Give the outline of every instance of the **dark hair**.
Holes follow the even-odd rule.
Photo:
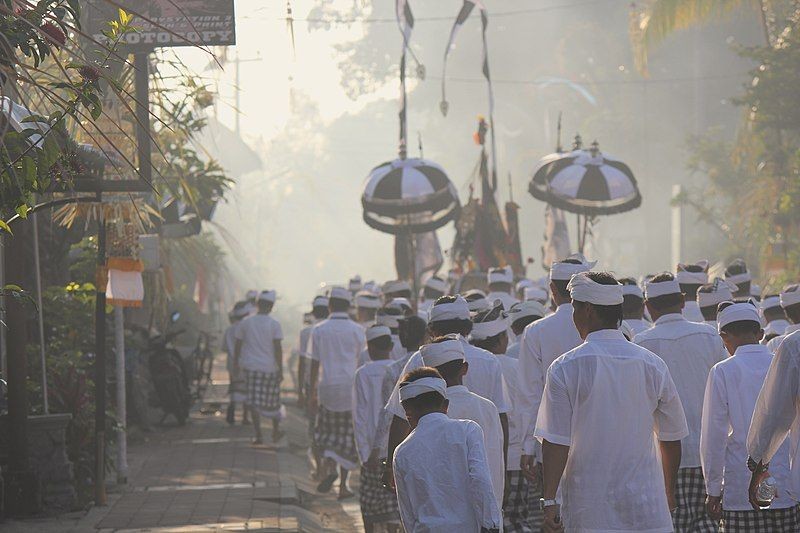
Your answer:
[[[329,307],[332,312],[346,312],[350,309],[350,304],[347,300],[343,299],[335,298],[329,298]]]
[[[442,378],[448,381],[455,379],[458,375],[463,365],[464,360],[453,360],[438,366],[436,369],[438,371]]]
[[[647,302],[652,306],[659,311],[663,311],[672,308],[679,307],[684,301],[684,296],[680,293],[675,293],[651,298],[647,298]],[[664,272],[653,276],[649,283],[658,283],[676,280],[673,274],[668,272]]]
[[[478,340],[474,339],[470,341],[470,344],[477,347],[493,353],[493,348],[497,346],[500,342],[500,340],[503,335],[507,335],[507,331],[503,331],[498,334],[494,336],[483,339]]]
[[[372,340],[368,342],[368,346],[373,347],[378,350],[391,350],[393,346],[393,339],[388,335],[383,335]]]
[[[257,305],[259,312],[270,312],[273,308],[275,303],[267,300],[258,300]]]
[[[717,314],[718,314],[716,305],[708,305],[710,306],[701,307],[699,308],[702,315],[706,321],[712,321],[716,320]]]
[[[404,289],[398,291],[387,293],[383,296],[387,296],[392,295],[393,298],[404,298],[411,299],[412,295],[412,291],[408,289]]]
[[[413,314],[412,316],[404,318],[399,321],[399,335],[402,346],[408,350],[412,349],[416,349],[423,343],[426,333],[427,324],[424,319]]]
[[[638,285],[637,281],[634,278],[630,277],[622,277],[624,278],[620,278],[617,280],[620,284],[625,285]]]
[[[749,271],[748,270],[746,263],[743,259],[739,258],[732,261],[726,268],[725,272],[725,276],[729,276],[743,274]]]
[[[404,407],[408,407],[418,411],[428,411],[440,409],[445,400],[443,396],[437,392],[432,391],[401,402]],[[419,367],[407,373],[403,376],[399,387],[401,388],[407,384],[426,377],[435,377],[442,378],[441,374],[434,368],[430,367]]]
[[[587,304],[592,306],[605,327],[617,329],[623,320],[623,304],[613,305],[605,305]],[[620,285],[615,277],[610,272],[588,272],[587,277],[596,283],[603,285]]]
[[[527,316],[514,321],[511,325],[512,330],[517,331],[521,330],[525,328],[530,324],[538,319],[543,318],[533,315],[531,316]]]
[[[697,291],[701,287],[702,283],[681,283],[680,286],[681,290],[685,293],[686,297],[693,300],[696,299]],[[682,267],[683,271],[691,273],[702,273],[707,270],[702,266],[697,264],[689,264]]]
[[[325,306],[317,305],[312,308],[312,313],[315,319],[323,319],[328,317],[329,313],[329,309]]]

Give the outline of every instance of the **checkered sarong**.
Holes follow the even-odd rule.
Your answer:
[[[795,506],[790,508],[740,511],[724,511],[720,529],[720,533],[762,533],[785,532],[795,532],[800,531],[800,506]]]
[[[357,466],[357,453],[354,438],[354,430],[351,411],[336,412],[328,410],[320,405],[316,417],[314,433],[314,443],[317,449],[323,452],[324,456],[334,459],[338,464],[348,470],[354,470]]]
[[[284,411],[280,401],[280,387],[282,378],[280,373],[266,373],[257,371],[245,370],[245,376],[247,400],[247,405],[258,410],[259,414],[264,417],[271,418],[283,418]]]
[[[704,479],[701,467],[679,468],[676,485],[676,500],[677,508],[672,515],[674,528],[676,533],[718,533],[718,524],[707,515],[705,506],[706,492]]]
[[[503,509],[504,515],[504,533],[538,533],[542,527],[542,518],[538,498],[534,502],[534,489],[520,470],[506,472],[509,482],[505,505]]]
[[[229,371],[229,385],[228,392],[232,402],[245,402],[247,399],[246,381],[243,375],[243,371],[240,369],[237,373],[232,370]]]
[[[362,464],[360,471],[360,486],[359,501],[363,518],[373,523],[395,521],[399,522],[399,512],[397,498],[395,494],[383,487],[382,480],[383,468],[380,466],[371,468]]]

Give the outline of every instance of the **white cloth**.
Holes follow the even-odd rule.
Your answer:
[[[523,455],[533,455],[535,448],[534,430],[544,387],[547,371],[554,360],[583,342],[574,324],[572,316],[573,308],[571,302],[559,306],[554,314],[539,320],[527,326],[523,334],[519,354],[519,366],[521,381],[521,407],[523,419]]]
[[[352,293],[348,289],[341,287],[333,287],[330,292],[330,299],[336,299],[345,301],[350,302],[352,301]]]
[[[242,320],[236,330],[236,340],[242,342],[239,365],[244,370],[256,371],[266,373],[271,373],[277,370],[274,348],[274,342],[284,339],[280,324],[269,315],[259,313]]]
[[[644,319],[625,319],[623,322],[629,326],[635,335],[647,330],[653,325],[650,322]]]
[[[470,336],[470,340],[475,341],[485,340],[496,336],[503,332],[510,330],[509,319],[501,315],[497,319],[483,322],[477,322],[473,321],[473,327]]]
[[[506,283],[510,285],[513,284],[513,271],[509,266],[502,268],[493,268],[489,270],[487,277],[487,281],[489,284],[498,283]]]
[[[515,360],[519,360],[520,349],[521,343],[521,335],[516,342],[510,343],[506,351],[506,356]]]
[[[391,331],[388,327],[379,325],[374,325],[366,329],[366,338],[367,342],[369,342],[383,336],[391,337]]]
[[[383,406],[383,399],[381,391],[382,382],[387,368],[393,361],[389,359],[369,362],[356,371],[352,402],[353,422],[355,433],[355,440],[358,453],[362,464],[366,462],[375,447],[379,450],[379,458],[386,457],[388,441],[382,442],[375,442],[376,431]]]
[[[620,305],[624,302],[623,291],[623,286],[618,282],[611,285],[606,285],[598,283],[591,279],[586,272],[582,272],[573,276],[568,284],[568,290],[573,301],[583,302],[603,306],[611,306]]]
[[[503,496],[505,484],[505,471],[503,441],[504,437],[498,411],[494,404],[485,398],[471,392],[463,385],[447,387],[446,394],[449,403],[447,415],[452,419],[472,420],[480,426],[483,432],[484,446],[492,482],[493,491],[499,507],[502,507]]]
[[[235,354],[236,330],[241,322],[237,322],[229,325],[226,329],[223,335],[222,347],[226,354],[226,367],[229,373],[233,371],[233,365]]]
[[[673,525],[667,503],[659,448],[656,440],[673,441],[684,438],[688,432],[680,400],[666,364],[652,353],[627,341],[619,330],[601,330],[589,334],[585,343],[557,359],[549,368],[535,432],[537,438],[571,447],[560,486],[563,500],[562,517],[566,531],[616,532],[625,531],[672,532]]]
[[[457,360],[463,362],[465,359],[463,346],[457,336],[451,340],[447,340],[430,344],[423,345],[420,349],[420,351],[424,365],[430,367],[438,367],[452,361]]]
[[[642,289],[637,285],[629,284],[623,285],[623,296],[635,296],[643,299],[644,295]]]
[[[717,317],[718,327],[720,330],[732,322],[747,321],[754,322],[761,325],[760,317],[757,308],[749,302],[743,302],[739,303],[735,303],[726,307],[718,313]]]
[[[764,329],[764,333],[765,337],[774,336],[779,336],[784,335],[786,330],[790,325],[789,320],[781,319],[777,319],[768,323]]]
[[[298,349],[299,355],[303,357],[310,358],[309,343],[311,335],[311,332],[315,324],[311,324],[306,326],[302,328],[299,334],[299,344]]]
[[[509,434],[506,466],[506,470],[513,471],[520,470],[520,460],[522,453],[522,439],[523,441],[522,415],[520,407],[520,397],[521,393],[520,388],[519,361],[507,355],[500,354],[496,356],[500,363],[503,375],[506,385],[510,402],[510,408],[507,414],[508,420],[508,430]]]
[[[793,290],[785,290],[780,293],[780,305],[784,308],[800,303],[800,289],[796,288],[792,285]]]
[[[582,254],[573,254],[568,259],[575,259],[581,262],[579,264],[560,262],[555,262],[551,264],[549,278],[553,280],[569,281],[574,274],[591,270],[596,265],[596,261],[588,262]]]
[[[499,300],[503,305],[504,310],[506,311],[510,310],[513,305],[519,302],[519,300],[510,294],[505,292],[492,291],[487,294],[486,299],[490,305],[494,305],[495,300]]]
[[[481,528],[496,529],[502,526],[501,512],[493,493],[490,474],[480,425],[468,420],[454,420],[441,413],[430,413],[421,418],[417,426],[397,448],[394,455],[393,466],[402,523],[407,533],[479,533]]]
[[[708,373],[715,364],[727,358],[728,354],[718,333],[707,325],[688,321],[681,315],[676,313],[661,316],[651,329],[639,334],[634,338],[634,342],[659,356],[667,364],[681,400],[688,424],[689,434],[682,442],[681,468],[701,466],[700,460],[699,445],[703,400]]]
[[[456,296],[456,299],[451,303],[442,303],[432,306],[430,312],[430,322],[438,321],[451,320],[457,319],[460,320],[468,320],[470,317],[470,313],[469,306],[466,301],[462,296]]]
[[[654,298],[671,294],[681,294],[682,292],[677,280],[672,280],[667,280],[658,282],[648,281],[645,285],[645,297],[648,299]]]
[[[727,511],[748,511],[752,509],[749,502],[748,491],[751,474],[747,466],[747,434],[757,399],[772,360],[772,354],[764,345],[752,344],[738,347],[733,356],[715,365],[709,374],[703,408],[700,448],[703,471],[708,495],[723,496],[722,506]],[[782,490],[789,486],[789,442],[784,441],[769,466],[769,470]],[[791,507],[796,503],[791,498],[779,497],[773,501],[772,509]]]
[[[319,382],[317,386],[319,403],[328,410],[338,412],[351,411],[352,391],[359,354],[366,342],[364,330],[360,325],[350,319],[346,312],[331,313],[329,318],[314,326],[311,335],[311,358],[319,362]]]
[[[800,330],[800,324],[789,324],[785,329],[783,334],[773,338],[766,343],[768,347],[772,353],[776,353],[780,345],[785,338],[792,333]]]
[[[507,413],[509,401],[500,365],[495,356],[487,351],[469,344],[464,338],[460,337],[466,361],[469,365],[469,369],[463,380],[465,386],[471,391],[493,402],[497,408],[499,413]],[[397,417],[405,419],[405,413],[400,403],[397,383],[394,388],[386,406],[387,411]],[[422,357],[419,351],[412,355],[401,372],[401,376],[423,365]]]
[[[699,304],[694,300],[687,300],[685,302],[682,314],[686,320],[693,322],[702,323],[706,320],[705,319],[700,310]]]
[[[277,299],[277,295],[275,290],[264,290],[258,295],[257,300],[262,301],[274,303]]]
[[[409,400],[430,392],[438,392],[442,398],[446,398],[446,393],[447,385],[445,380],[440,377],[429,376],[418,379],[411,382],[404,383],[400,388],[400,394],[401,402]]]
[[[793,333],[786,337],[773,358],[757,400],[747,438],[747,449],[749,456],[756,461],[770,462],[779,450],[788,434],[790,450],[790,480],[786,487],[790,497],[796,501],[800,498],[800,445],[800,401],[800,333]]]

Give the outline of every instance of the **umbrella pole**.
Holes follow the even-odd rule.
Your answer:
[[[581,238],[581,218],[580,214],[576,214],[577,226],[577,248],[579,253],[583,253],[583,248]]]
[[[410,256],[411,260],[412,284],[412,303],[415,314],[417,312],[419,284],[417,268],[417,255],[415,238],[415,234],[410,234],[410,241],[411,251]]]

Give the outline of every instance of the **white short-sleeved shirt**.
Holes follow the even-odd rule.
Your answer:
[[[421,418],[417,426],[397,448],[394,455],[393,466],[401,519],[406,533],[479,533],[481,528],[498,529],[502,526],[501,512],[494,495],[480,426],[472,421],[451,419],[441,413],[430,413]]]
[[[229,325],[224,332],[223,337],[222,347],[227,356],[226,361],[226,367],[229,372],[233,370],[233,363],[235,355],[236,330],[240,322],[236,322]]]
[[[733,356],[715,365],[708,376],[703,409],[700,448],[702,465],[707,491],[710,496],[722,496],[723,509],[727,511],[751,511],[748,492],[751,473],[747,466],[746,440],[756,402],[773,357],[767,347],[759,344],[739,346]],[[778,487],[788,488],[790,484],[789,451],[789,442],[785,440],[769,464],[770,474],[776,479]],[[779,498],[774,499],[771,509],[779,509],[797,505],[793,498]]]
[[[364,464],[368,459],[374,447],[380,449],[379,457],[385,457],[388,441],[381,443],[375,442],[378,425],[384,405],[382,390],[383,380],[388,366],[394,362],[390,359],[371,361],[360,367],[355,374],[355,382],[353,392],[352,406],[356,445],[360,460]]]
[[[298,350],[300,356],[308,358],[310,357],[309,348],[309,344],[311,332],[315,324],[311,324],[302,328],[299,334],[299,343]]]
[[[347,313],[332,313],[329,318],[314,326],[311,335],[311,359],[319,361],[320,369],[319,383],[317,385],[319,403],[328,410],[338,412],[351,411],[352,392],[359,355],[366,341],[364,329],[358,324],[350,319]]]
[[[777,353],[777,349],[785,338],[792,333],[800,330],[800,324],[789,324],[785,329],[783,334],[773,338],[768,341],[767,345],[772,353]]]
[[[466,387],[472,392],[490,400],[494,403],[500,413],[508,412],[509,400],[502,374],[502,370],[499,363],[494,355],[487,351],[469,344],[463,337],[459,337],[463,347],[466,361],[469,365],[469,369],[463,380]],[[395,416],[405,419],[405,413],[399,399],[399,380],[394,388],[386,406],[387,411]],[[422,357],[418,350],[407,362],[400,375],[404,375],[412,370],[423,366]]]
[[[463,385],[447,387],[446,395],[449,402],[447,416],[454,419],[472,420],[480,426],[483,432],[484,446],[492,482],[493,490],[498,506],[502,507],[504,489],[505,485],[505,471],[502,427],[497,409],[491,401],[471,392]]]
[[[629,326],[635,335],[636,335],[649,329],[653,326],[651,323],[644,319],[625,319],[623,322]]]
[[[787,487],[789,496],[796,501],[800,499],[800,333],[795,332],[788,335],[778,347],[769,369],[757,401],[747,438],[747,449],[750,456],[756,461],[770,462],[780,449],[788,435],[790,459],[790,482]]]
[[[666,497],[658,440],[673,441],[684,438],[688,431],[680,400],[666,364],[654,354],[627,341],[619,330],[601,330],[589,334],[584,344],[558,358],[549,368],[535,432],[536,437],[571,448],[561,482],[563,524],[567,531],[624,531],[673,532],[673,525]]]
[[[495,355],[500,363],[510,402],[510,408],[508,414],[508,430],[509,434],[508,441],[507,462],[506,469],[510,471],[515,471],[520,470],[520,460],[522,453],[522,443],[523,437],[522,420],[522,415],[520,407],[520,390],[519,361],[507,355]]]
[[[702,412],[706,381],[711,368],[729,355],[717,331],[705,324],[688,321],[680,313],[662,315],[650,329],[636,336],[634,342],[654,353],[664,360],[669,369],[682,403],[689,428],[689,435],[682,441],[681,468],[697,467],[701,466],[699,449]]]
[[[282,329],[278,321],[266,314],[259,313],[248,317],[241,321],[236,329],[235,336],[237,341],[241,341],[242,345],[239,364],[242,369],[247,370],[268,373],[276,372],[277,368],[275,359],[274,342],[283,339]]]
[[[520,345],[519,359],[520,383],[520,405],[522,417],[523,436],[523,454],[532,456],[537,448],[533,435],[543,391],[547,370],[554,360],[583,342],[573,322],[573,307],[571,303],[566,303],[559,306],[553,314],[529,324],[524,331]]]
[[[697,301],[693,300],[689,300],[685,302],[682,314],[685,319],[692,322],[702,323],[705,322],[705,319],[701,312],[700,307]]]

